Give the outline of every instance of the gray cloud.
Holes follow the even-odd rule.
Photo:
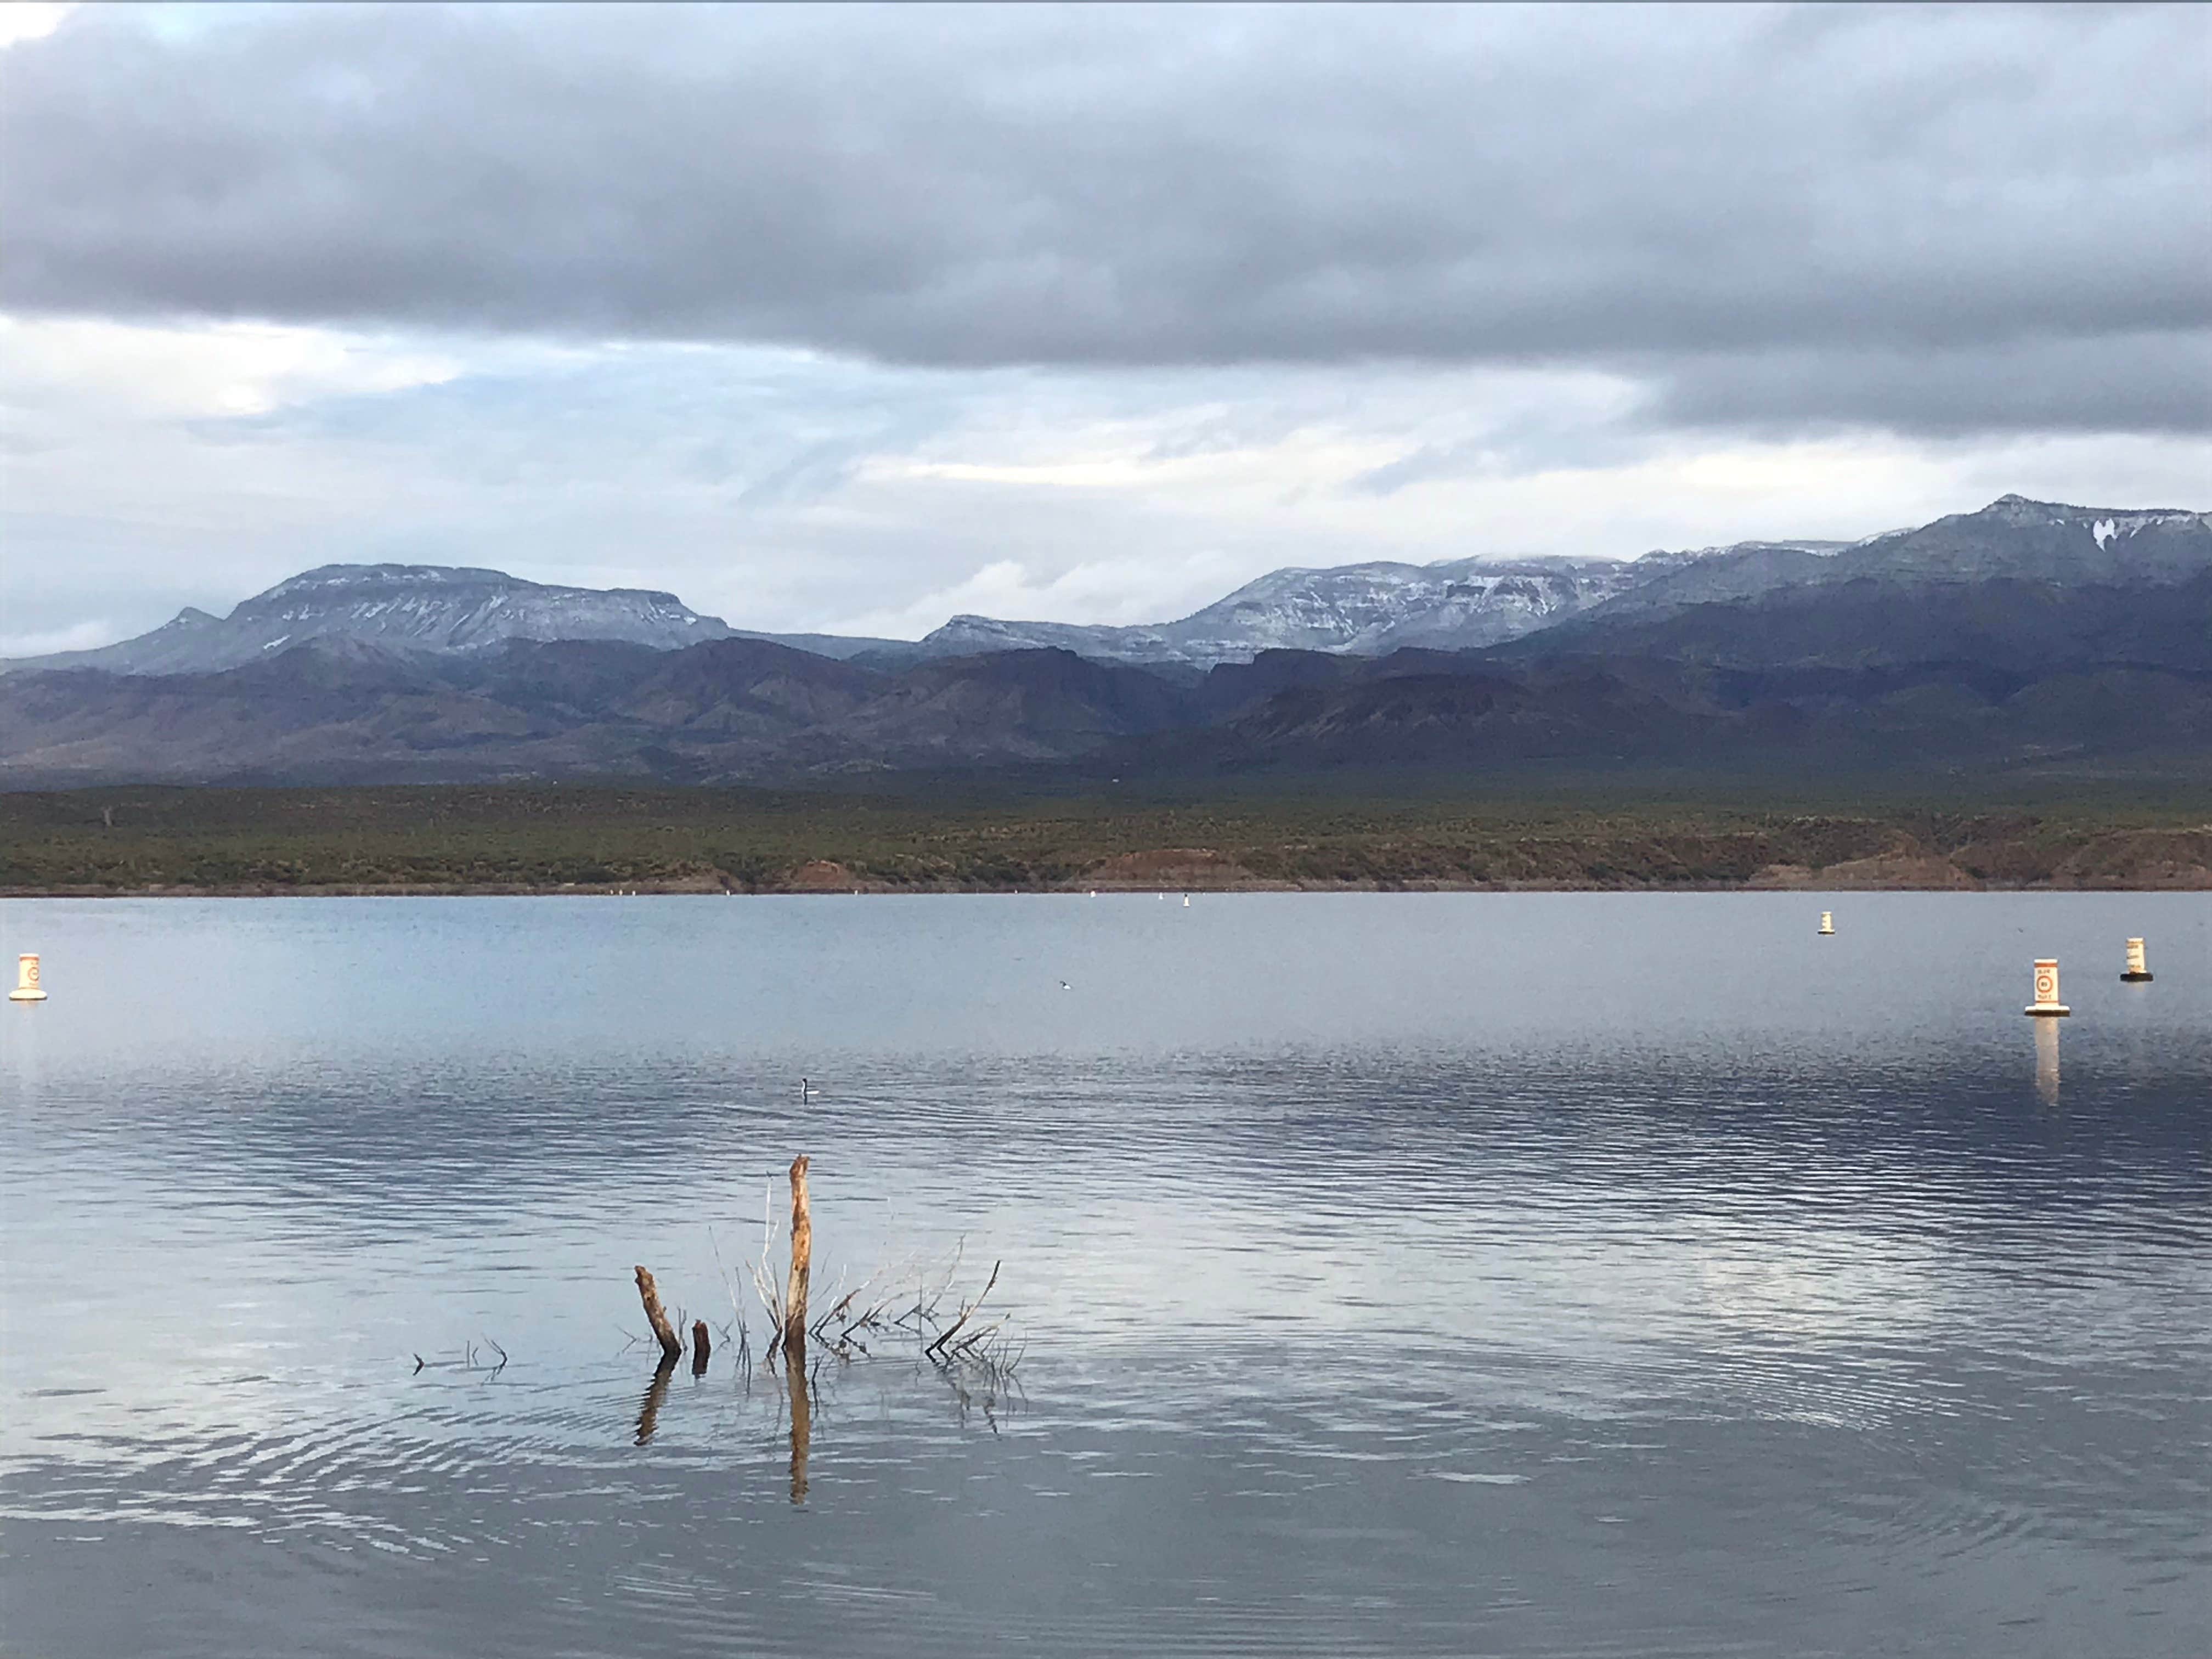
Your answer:
[[[2045,432],[2159,431],[2179,433],[2212,431],[2212,331],[2036,338],[1966,348],[1947,343],[1915,351],[1893,348],[1781,349],[1756,353],[1717,353],[1668,366],[1656,415],[1671,423],[1720,422],[1787,431],[1820,422],[1907,426],[1929,434],[1956,435],[1999,424]]]
[[[1762,425],[1859,422],[1917,430],[2212,428],[2202,373],[2212,337],[2212,118],[2202,90],[2212,12],[2182,8],[1954,10],[683,9],[399,11],[306,8],[171,19],[94,7],[0,56],[0,297],[21,310],[254,318],[580,336],[779,343],[919,366],[1160,365],[1360,361],[1581,363],[1634,374],[1653,385],[1655,419]]]

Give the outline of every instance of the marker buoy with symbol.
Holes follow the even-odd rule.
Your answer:
[[[2071,1010],[2058,1000],[2058,962],[2055,959],[2037,959],[2033,965],[2033,981],[2035,1000],[2023,1011],[2028,1015],[2057,1017],[2069,1015]]]
[[[19,956],[17,987],[9,994],[9,1000],[27,1003],[47,1000],[47,995],[41,985],[40,957],[35,953],[25,953]]]

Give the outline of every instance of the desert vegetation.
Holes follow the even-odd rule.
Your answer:
[[[1625,791],[1586,783],[1508,793],[1476,783],[1392,797],[1260,790],[1207,794],[912,795],[530,785],[250,790],[147,787],[0,795],[0,890],[11,894],[1006,891],[1097,889],[1838,886],[2202,887],[2212,884],[2212,791],[2199,787],[2051,789],[2020,799],[1872,799],[1809,788],[1784,799],[1709,788]]]

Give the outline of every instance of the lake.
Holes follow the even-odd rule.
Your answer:
[[[15,1656],[870,1653],[2200,1656],[2212,1647],[2212,895],[1790,894],[912,897],[39,901],[0,904],[0,950],[42,951],[50,1002],[1,1008],[0,1644]],[[939,1319],[983,1287],[1012,1371],[933,1364],[896,1324],[845,1360],[814,1349],[802,1444],[746,1272],[795,1152],[812,1158],[815,1306],[889,1263],[894,1314],[950,1281]],[[726,1327],[704,1374],[656,1375],[630,1271],[642,1262],[686,1313]],[[2072,1019],[2025,1019],[2032,958],[2056,956]],[[2140,933],[2156,981],[2121,984],[2123,941]]]

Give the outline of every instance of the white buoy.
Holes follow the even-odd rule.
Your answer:
[[[1832,912],[1822,911],[1818,933],[1821,935],[1833,935],[1836,931],[1832,920]]]
[[[2120,978],[2126,982],[2147,982],[2152,981],[2154,975],[2148,970],[2144,941],[2142,938],[2131,938],[2126,940],[2126,967]]]
[[[40,957],[33,952],[19,955],[17,986],[9,994],[9,1000],[28,1003],[46,1000],[47,996],[41,985]]]
[[[2035,1000],[2024,1010],[2025,1013],[2033,1016],[2063,1017],[2070,1014],[2070,1009],[2058,1000],[2058,962],[2055,959],[2036,959],[2033,965],[2033,982]]]
[[[1189,908],[1190,904],[1190,896],[1187,894],[1182,896],[1182,908]]]

